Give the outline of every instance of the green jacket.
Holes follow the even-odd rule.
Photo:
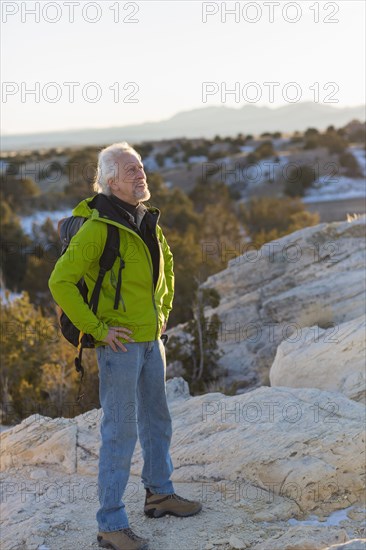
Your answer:
[[[96,347],[104,344],[110,326],[129,327],[132,331],[131,337],[137,342],[151,341],[160,338],[162,326],[167,320],[173,303],[174,289],[173,256],[166,240],[158,223],[160,212],[156,207],[147,207],[141,203],[138,208],[138,224],[145,215],[149,217],[149,221],[155,232],[160,252],[158,281],[154,290],[152,261],[150,251],[141,237],[115,211],[103,193],[81,201],[72,212],[72,216],[80,216],[88,218],[71,241],[66,251],[57,261],[49,279],[48,286],[55,301],[80,331],[91,334],[94,338]],[[84,301],[76,285],[83,276],[88,288],[88,300],[89,302],[99,271],[99,259],[106,243],[108,223],[117,226],[120,231],[120,254],[125,263],[122,273],[122,281],[120,303],[118,309],[113,309],[118,275],[119,261],[118,256],[112,269],[106,273],[101,289],[96,316]],[[120,338],[120,342],[128,342],[124,338]]]

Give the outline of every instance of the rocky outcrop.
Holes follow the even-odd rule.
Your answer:
[[[34,465],[58,465],[61,471],[68,473],[75,472],[77,461],[77,422],[73,419],[59,418],[53,419],[34,414],[21,422],[13,428],[1,433],[1,440],[0,459],[1,471],[27,464]]]
[[[217,489],[226,494],[235,493],[239,502],[247,498],[252,486],[256,487],[257,498],[273,499],[280,498],[281,515],[300,516],[314,510],[324,514],[360,501],[362,493],[364,435],[362,422],[364,407],[336,392],[326,392],[316,389],[293,389],[264,387],[238,396],[226,396],[220,393],[174,399],[170,404],[174,430],[172,445],[172,456],[175,467],[173,481],[200,481],[208,496]],[[14,428],[2,434],[2,469],[25,465],[52,467],[55,471],[85,475],[96,475],[99,443],[100,410],[96,409],[72,419],[50,419],[33,415]],[[132,473],[139,476],[142,466],[141,450],[138,444],[132,463]],[[278,512],[276,503],[269,515],[273,520]],[[174,387],[185,384],[173,382]]]
[[[331,544],[337,544],[334,550],[349,549],[345,541],[360,534],[365,511],[362,504],[364,461],[364,406],[337,392],[303,388],[265,387],[235,396],[212,393],[191,398],[185,380],[174,379],[167,382],[167,394],[173,422],[173,437],[171,451],[174,467],[172,478],[179,495],[202,500],[203,514],[184,522],[169,517],[161,519],[157,530],[143,514],[144,492],[141,483],[142,453],[138,443],[133,457],[129,485],[125,500],[133,525],[138,525],[138,533],[151,539],[153,548],[185,548],[275,550],[323,550]],[[101,409],[95,409],[72,419],[32,416],[1,434],[1,458],[4,505],[2,518],[4,529],[4,548],[21,548],[25,550],[47,549],[94,548],[96,531],[97,488],[96,481],[100,440],[99,435]],[[349,550],[359,549],[356,539]]]
[[[366,216],[351,221],[325,223],[303,229],[266,244],[258,251],[242,248],[242,255],[230,260],[226,269],[209,277],[202,287],[217,289],[222,300],[217,308],[205,308],[205,314],[208,319],[215,312],[220,318],[219,345],[223,353],[220,363],[227,371],[226,384],[236,383],[239,389],[255,385],[269,384],[269,370],[275,357],[278,345],[285,341],[292,342],[295,337],[299,343],[305,341],[306,327],[330,328],[359,317],[365,312],[365,278],[364,273]],[[184,336],[184,326],[179,326],[171,330],[169,335]],[[218,252],[225,254],[218,241]]]
[[[365,402],[366,398],[365,342],[366,328],[366,317],[364,315],[353,320],[328,329],[320,329],[316,326],[303,329],[303,336],[301,340],[291,342],[285,341],[279,345],[273,364],[270,370],[270,380],[271,386],[282,386],[298,388],[305,387],[313,387],[325,390],[340,391],[353,400]]]

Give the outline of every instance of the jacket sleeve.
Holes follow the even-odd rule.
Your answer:
[[[173,255],[164,235],[161,230],[161,242],[164,260],[164,270],[166,282],[168,293],[164,296],[164,300],[162,308],[163,313],[165,317],[165,321],[167,322],[172,306],[174,295],[175,278],[174,273],[174,266]]]
[[[109,328],[106,323],[98,319],[85,302],[76,285],[79,280],[87,273],[91,265],[96,262],[99,264],[99,258],[105,246],[107,233],[105,224],[92,220],[87,220],[72,239],[66,251],[58,260],[55,265],[48,282],[48,286],[55,301],[79,330],[92,335],[96,340],[103,341],[107,335]]]

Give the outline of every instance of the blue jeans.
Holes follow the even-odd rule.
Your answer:
[[[169,451],[172,434],[172,425],[166,397],[165,384],[166,363],[165,358],[165,349],[161,339],[153,341],[128,343],[123,344],[129,351],[125,352],[119,348],[115,353],[109,345],[96,347],[99,372],[99,395],[103,413],[101,424],[101,443],[99,461],[98,490],[100,507],[96,514],[99,530],[107,532],[130,527],[122,497],[128,482],[131,460],[135,447],[138,433],[144,462],[141,478],[145,489],[149,488],[152,493],[165,494],[174,494],[174,488],[170,476],[173,471],[173,466]]]

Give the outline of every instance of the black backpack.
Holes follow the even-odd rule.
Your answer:
[[[119,247],[120,243],[119,232],[117,227],[107,223],[107,237],[104,249],[99,260],[99,274],[90,299],[88,304],[88,288],[83,277],[76,285],[85,301],[96,315],[101,287],[106,272],[111,269],[117,257],[120,257],[120,262],[115,298],[114,309],[118,309],[120,291],[121,287],[121,273],[125,265],[124,261],[120,256]],[[84,374],[84,369],[82,365],[82,354],[83,348],[95,348],[95,341],[92,335],[81,332],[72,322],[62,309],[61,307],[56,304],[57,314],[60,328],[63,335],[66,339],[78,349],[79,353],[75,358],[75,365],[76,371],[81,373],[78,400],[80,399],[80,390],[81,384]],[[70,217],[61,219],[58,224],[58,231],[62,244],[61,257],[66,251],[72,238],[78,231],[88,218],[77,216]]]

